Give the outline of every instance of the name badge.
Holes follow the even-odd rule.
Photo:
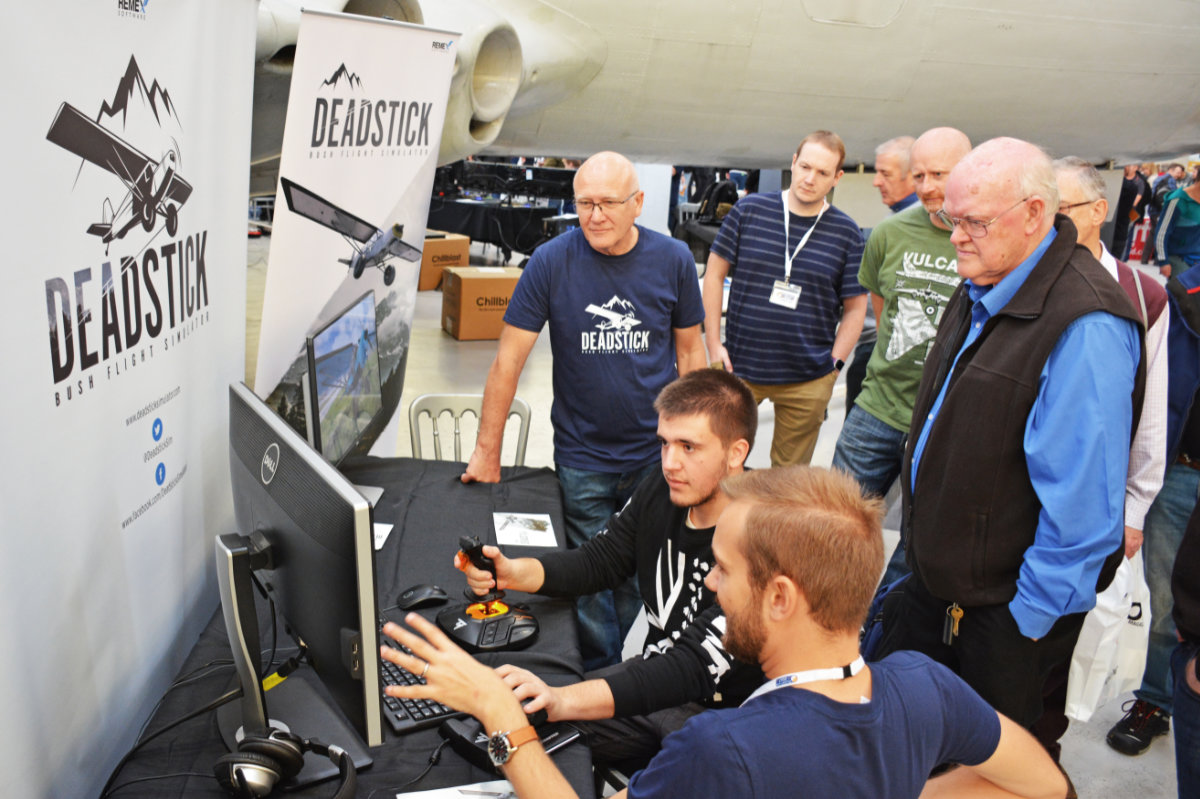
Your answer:
[[[770,297],[770,303],[784,307],[794,311],[797,307],[801,291],[801,286],[797,285],[791,285],[786,281],[780,280],[776,280]]]

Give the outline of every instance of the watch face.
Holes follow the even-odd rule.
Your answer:
[[[509,759],[510,753],[509,743],[505,734],[499,732],[490,736],[488,740],[488,754],[493,763],[497,765],[503,765]]]

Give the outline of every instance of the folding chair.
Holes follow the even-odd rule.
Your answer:
[[[453,461],[463,462],[461,420],[465,412],[473,414],[477,422],[480,418],[483,398],[482,394],[425,394],[415,398],[410,405],[409,412],[410,436],[413,458],[423,458],[420,432],[420,416],[429,415],[432,430],[433,446],[433,456],[435,460],[443,460],[439,420],[444,414],[449,413],[453,423]],[[508,417],[518,416],[519,426],[514,464],[521,467],[524,463],[531,413],[529,404],[519,397],[514,397]]]

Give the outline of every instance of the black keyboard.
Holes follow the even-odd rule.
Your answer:
[[[389,696],[385,692],[382,697],[384,714],[393,731],[399,735],[438,725],[447,718],[457,718],[465,715],[433,700],[421,699],[401,699]],[[380,675],[382,685],[418,685],[426,683],[423,678],[386,660],[380,659]],[[411,651],[391,639],[381,635],[381,639],[387,644],[411,655]]]

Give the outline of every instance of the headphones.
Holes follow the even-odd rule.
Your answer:
[[[325,744],[316,739],[303,739],[289,732],[271,728],[267,736],[248,735],[238,743],[238,752],[219,757],[213,767],[214,776],[222,787],[240,799],[256,799],[267,796],[277,784],[295,777],[303,769],[305,752],[309,752],[328,757],[338,768],[341,782],[333,799],[352,799],[356,790],[356,770],[350,755],[339,747]]]

